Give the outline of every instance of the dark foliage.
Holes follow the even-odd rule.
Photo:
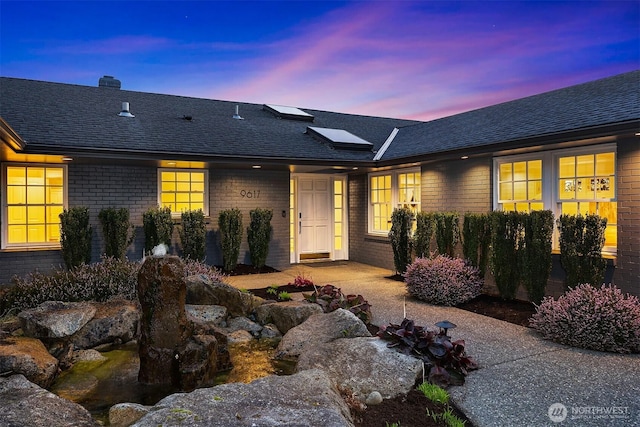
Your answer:
[[[413,218],[413,212],[408,208],[398,208],[393,211],[391,219],[391,229],[388,235],[393,251],[394,265],[398,273],[403,274],[406,270],[407,266],[411,263],[412,257],[412,249],[411,226]]]
[[[60,241],[63,258],[67,269],[71,269],[82,264],[89,264],[91,260],[92,236],[92,229],[89,219],[89,209],[86,207],[72,207],[59,215],[61,223],[61,236]]]
[[[305,299],[310,302],[315,303],[320,305],[325,313],[331,312],[341,308],[351,311],[355,315],[366,324],[370,322],[371,318],[371,305],[366,301],[362,295],[344,295],[341,291],[341,289],[329,284],[321,287],[317,287],[315,291],[311,294],[304,294]]]
[[[135,236],[135,229],[129,220],[129,210],[126,208],[106,208],[99,211],[99,219],[102,225],[103,236],[105,247],[105,252],[106,257],[113,257],[117,259],[124,259],[127,247],[132,243]]]

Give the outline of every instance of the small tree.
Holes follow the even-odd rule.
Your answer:
[[[416,214],[416,227],[413,240],[413,244],[416,257],[423,258],[430,257],[430,245],[435,229],[435,214],[421,211]]]
[[[521,262],[521,280],[525,287],[530,301],[536,304],[540,304],[544,296],[549,276],[552,266],[552,258],[551,254],[552,246],[552,240],[554,221],[553,213],[549,210],[543,211],[533,211],[527,215],[522,215],[524,232]]]
[[[237,265],[242,237],[242,213],[238,208],[220,211],[218,223],[220,230],[220,236],[223,261],[223,269],[228,272],[233,270]]]
[[[566,273],[565,285],[569,288],[573,288],[580,284],[587,283],[596,286],[603,283],[606,266],[606,261],[602,258],[601,253],[604,242],[604,236],[607,220],[596,215],[589,214],[584,217],[579,214],[577,216],[571,215],[561,215],[557,222],[560,235],[560,258],[562,266]]]
[[[161,207],[156,206],[143,213],[143,227],[145,238],[145,253],[150,252],[153,248],[162,243],[169,247],[171,246],[171,240],[174,224],[171,214],[171,210],[169,206]]]
[[[89,222],[89,209],[86,207],[72,207],[59,215],[61,223],[61,235],[60,240],[63,257],[67,269],[71,269],[82,264],[89,264],[91,260],[92,236],[92,228]]]
[[[462,243],[463,255],[469,262],[473,266],[479,269],[480,273],[480,277],[484,277],[486,269],[491,235],[489,218],[487,214],[467,213],[464,216],[462,235]]]
[[[523,232],[520,219],[521,214],[514,212],[495,211],[490,214],[491,228],[491,267],[500,296],[505,299],[514,299],[519,285],[520,276],[519,269],[521,238]]]
[[[455,256],[455,247],[459,240],[459,215],[455,212],[449,212],[445,213],[436,213],[435,217],[436,225],[435,233],[438,252],[443,255],[447,255],[452,258]]]
[[[135,236],[135,228],[129,221],[129,210],[125,208],[115,209],[117,208],[106,208],[99,211],[99,219],[102,225],[103,236],[105,247],[105,253],[107,257],[113,257],[117,259],[124,259],[127,247],[132,243]]]
[[[199,209],[195,211],[186,211],[181,214],[181,225],[179,228],[183,257],[197,261],[203,261],[206,251],[206,225],[203,210]]]
[[[391,221],[391,229],[388,235],[393,250],[394,262],[397,273],[402,274],[406,271],[407,266],[411,263],[412,242],[411,229],[412,221],[414,217],[412,211],[408,208],[395,208],[392,214]]]
[[[273,211],[265,209],[256,208],[250,212],[250,224],[247,228],[247,237],[252,265],[257,268],[261,268],[265,265],[269,250],[269,244],[272,232],[271,221],[273,215]]]

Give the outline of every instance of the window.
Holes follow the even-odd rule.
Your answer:
[[[370,192],[369,196],[370,204],[370,209],[369,232],[384,234],[388,233],[391,227],[391,216],[394,208],[407,207],[411,209],[415,215],[420,209],[420,198],[421,190],[419,169],[396,171],[390,173],[370,175],[369,179],[370,185]]]
[[[195,170],[161,169],[159,175],[160,184],[159,198],[161,206],[170,208],[174,217],[185,211],[201,209],[208,216],[208,202],[206,196],[208,193],[208,174],[206,170]]]
[[[12,165],[4,166],[3,171],[5,186],[3,205],[3,217],[7,219],[3,224],[3,235],[2,248],[39,247],[58,247],[60,240],[60,220],[59,216],[65,208],[65,197],[66,167],[49,165]]]
[[[498,201],[500,210],[509,211],[529,212],[533,210],[540,210],[544,209],[542,199],[542,160],[539,159],[510,162],[504,162],[499,164],[498,171]]]

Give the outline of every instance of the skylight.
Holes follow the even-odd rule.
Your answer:
[[[279,118],[304,121],[308,121],[312,122],[314,120],[314,116],[298,108],[294,107],[282,106],[278,105],[264,104],[263,109],[270,112],[275,115]]]
[[[373,144],[343,129],[321,128],[308,126],[307,129],[307,133],[321,140],[321,141],[331,143],[334,148],[339,149],[368,150],[372,149]]]

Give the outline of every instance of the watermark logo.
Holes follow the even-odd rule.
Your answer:
[[[566,406],[561,403],[553,403],[548,409],[548,416],[551,421],[555,423],[563,422],[566,418],[568,414],[568,410],[567,410]]]

